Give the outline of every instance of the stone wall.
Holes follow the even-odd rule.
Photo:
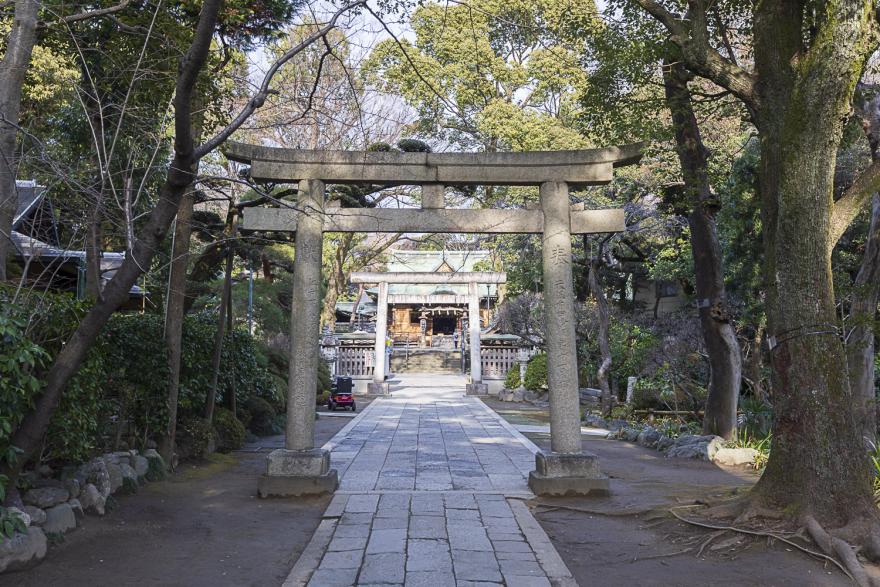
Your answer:
[[[27,488],[22,494],[20,503],[8,509],[8,515],[17,516],[22,520],[26,529],[25,533],[18,532],[11,538],[0,538],[0,573],[26,568],[40,562],[46,555],[47,536],[62,535],[75,529],[85,515],[103,516],[107,510],[107,501],[115,494],[133,493],[145,482],[164,478],[165,465],[157,450],[148,449],[140,453],[135,450],[108,453],[81,465],[66,467],[57,472],[44,465],[39,470],[22,475],[22,480]]]

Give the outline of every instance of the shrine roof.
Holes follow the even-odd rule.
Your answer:
[[[388,273],[432,272],[471,272],[479,270],[478,264],[482,261],[489,261],[490,251],[484,250],[456,251],[443,250],[437,251],[411,250],[393,250],[385,267]],[[449,294],[464,296],[468,294],[468,286],[456,284],[389,284],[389,295],[426,295]],[[479,286],[479,291],[482,296],[497,297],[497,285]]]

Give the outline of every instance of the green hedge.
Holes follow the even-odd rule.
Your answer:
[[[161,430],[167,418],[166,394],[168,374],[162,315],[115,315],[105,329],[104,336],[111,350],[108,358],[109,387],[108,391],[140,436],[149,436]],[[211,360],[216,330],[216,318],[208,313],[185,317],[183,328],[178,416],[180,421],[198,417],[202,414],[211,383]],[[267,360],[252,337],[242,329],[226,334],[221,359],[221,368],[218,384],[217,403],[223,406],[234,389],[238,405],[253,395],[274,402],[277,396],[274,382],[266,371]],[[150,373],[151,377],[142,377],[143,373]]]
[[[140,447],[146,440],[159,438],[167,419],[167,389],[168,373],[163,316],[154,314],[117,314],[112,316],[99,339],[63,395],[59,407],[53,415],[41,455],[43,461],[80,462],[99,452],[113,447],[117,431],[124,430],[123,439]],[[71,296],[53,294],[31,295],[12,304],[13,290],[0,287],[0,406],[0,461],[15,458],[15,451],[10,445],[11,434],[32,407],[55,355],[77,326],[88,309],[88,304],[74,300]],[[225,336],[216,403],[223,405],[234,391],[240,407],[250,398],[262,398],[269,404],[279,404],[279,385],[267,371],[268,359],[260,344],[244,330],[235,330]],[[217,316],[203,313],[186,317],[183,324],[182,361],[178,415],[179,431],[201,417],[210,385],[211,362]],[[231,443],[237,443],[237,427],[227,422]]]

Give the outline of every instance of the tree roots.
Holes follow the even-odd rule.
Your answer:
[[[543,513],[559,510],[563,510],[601,516],[639,516],[646,520],[665,510],[680,522],[712,531],[697,547],[696,543],[684,550],[640,558],[636,560],[676,556],[697,550],[696,556],[700,557],[712,543],[728,532],[759,538],[776,540],[813,557],[834,565],[860,587],[880,587],[880,573],[877,568],[862,561],[880,562],[880,517],[868,514],[864,516],[853,516],[854,521],[842,528],[826,530],[812,514],[805,514],[794,520],[779,510],[767,507],[752,496],[745,495],[714,504],[702,501],[661,510],[657,508],[602,511],[554,503],[544,503],[534,500],[526,500],[529,506]],[[727,543],[740,542],[735,539],[714,545],[710,550],[726,547]],[[682,515],[682,510],[690,510],[692,514]],[[819,549],[809,547],[811,540]],[[696,508],[702,508],[697,514]]]
[[[746,496],[708,507],[701,512],[703,518],[699,521],[692,516],[683,516],[678,510],[709,505],[703,503],[687,506],[678,506],[669,510],[674,517],[687,524],[716,531],[709,536],[699,551],[700,555],[710,543],[723,533],[728,531],[751,536],[774,539],[816,558],[832,563],[860,587],[880,587],[880,577],[869,572],[869,567],[859,558],[860,553],[869,561],[877,561],[880,550],[880,534],[871,516],[839,529],[830,531],[823,528],[814,516],[808,514],[800,516],[801,527],[792,528],[791,519],[786,519],[782,512],[762,506]],[[819,547],[817,551],[797,540],[808,537]],[[730,523],[714,522],[721,518],[734,520]]]
[[[851,545],[843,540],[835,537],[826,532],[818,522],[810,515],[804,515],[803,521],[809,534],[814,541],[825,553],[837,557],[845,571],[852,580],[861,587],[871,587],[872,584],[864,567],[858,559],[855,551]]]

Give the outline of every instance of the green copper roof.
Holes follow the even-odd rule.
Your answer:
[[[471,272],[477,270],[476,266],[479,262],[489,260],[490,252],[485,250],[469,251],[414,251],[396,250],[391,252],[386,267],[386,271],[391,272]],[[468,285],[432,285],[410,284],[390,284],[389,289],[389,294],[423,295],[444,294],[467,295],[468,291]],[[479,285],[479,295],[493,297],[497,296],[497,285]]]

